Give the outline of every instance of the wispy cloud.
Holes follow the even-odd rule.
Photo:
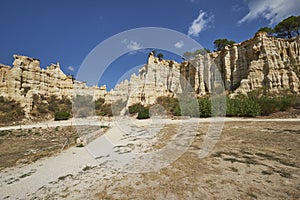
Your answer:
[[[200,9],[198,17],[194,20],[189,28],[188,33],[189,36],[198,37],[200,32],[204,30],[205,30],[206,26],[207,28],[208,23],[212,22],[214,16],[213,15],[209,16],[207,16],[206,12],[205,12],[201,10]]]
[[[239,24],[256,19],[257,18],[262,17],[270,21],[270,25],[276,24],[289,16],[294,15],[299,15],[300,11],[300,4],[299,0],[287,0],[289,1],[283,0],[248,0],[248,4],[249,12],[242,19],[238,21]]]
[[[75,69],[73,66],[70,66],[67,68],[68,70],[73,72]]]
[[[245,8],[243,7],[239,4],[236,4],[231,6],[231,10],[232,12],[236,12],[236,13],[240,12]]]
[[[138,50],[143,48],[141,44],[137,42],[132,40],[128,41],[127,39],[124,39],[122,42],[129,50],[134,51]]]
[[[175,49],[176,48],[182,48],[184,46],[184,42],[181,40],[177,42],[174,44]]]

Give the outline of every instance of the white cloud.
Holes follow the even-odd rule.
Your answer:
[[[262,17],[270,21],[270,25],[276,24],[289,16],[294,15],[299,15],[300,11],[300,4],[299,0],[249,0],[249,2],[248,6],[249,10],[248,14],[244,16],[241,20],[238,21],[239,24],[249,21],[253,20],[259,17]]]
[[[204,12],[201,10],[200,9],[198,17],[193,21],[191,26],[189,27],[188,34],[190,36],[198,37],[200,32],[202,31],[206,28],[208,23],[212,21],[213,17],[214,16],[207,17],[206,12]]]
[[[73,72],[75,70],[73,66],[69,66],[67,69]]]
[[[174,44],[175,48],[182,48],[184,46],[184,42],[181,40],[179,41]]]
[[[129,40],[125,39],[121,42],[130,50],[135,51],[141,49],[142,49],[142,45],[141,44],[137,42],[132,40],[128,41]]]

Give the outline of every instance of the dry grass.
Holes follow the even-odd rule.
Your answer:
[[[300,152],[299,148],[300,142],[299,134],[295,134],[300,128],[299,122],[229,122],[225,124],[221,137],[211,155],[201,160],[197,157],[199,149],[195,148],[201,146],[207,125],[203,125],[199,130],[199,133],[188,151],[183,154],[180,158],[168,167],[156,172],[137,174],[124,174],[124,176],[112,179],[95,187],[99,191],[96,196],[99,199],[299,199],[300,195],[299,176],[300,178],[299,160]],[[171,124],[162,131],[160,139],[160,143],[156,148],[163,147],[170,137],[170,130],[175,127]],[[277,129],[276,135],[271,131],[266,131],[268,128]],[[291,130],[286,133],[285,129]]]

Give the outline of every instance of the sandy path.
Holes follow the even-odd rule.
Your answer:
[[[110,125],[111,121],[114,121],[112,120],[107,120],[109,119],[101,120],[101,122],[96,118],[90,118],[74,119],[74,118],[69,120],[63,121],[49,121],[31,124],[21,125],[10,126],[0,127],[0,131],[3,130],[23,129],[40,128],[44,128],[62,126],[70,126],[91,125]],[[234,121],[249,121],[266,122],[271,121],[269,122],[276,121],[300,121],[300,118],[271,119],[257,118],[230,118],[226,117],[224,118],[194,118],[178,120],[166,119],[160,120],[159,124],[160,123],[168,123],[166,124],[179,123],[188,121],[191,122],[211,122],[212,120],[219,121],[229,122]],[[145,124],[149,123],[149,120],[138,120],[132,119],[132,121],[137,121],[134,123],[139,124]]]
[[[0,183],[0,190],[1,198],[16,199],[27,199],[27,194],[31,194],[43,186],[48,184],[51,182],[56,181],[61,177],[65,176],[69,174],[76,174],[82,170],[85,166],[90,165],[96,165],[97,163],[95,159],[87,152],[85,148],[71,148],[56,156],[48,158],[42,159],[34,163],[24,166],[20,168],[14,168],[5,170],[1,172]]]
[[[111,123],[112,127],[105,135],[105,137],[99,137],[88,145],[87,148],[79,148],[73,147],[56,156],[39,160],[37,162],[21,167],[6,169],[0,173],[0,190],[1,198],[14,199],[26,199],[35,197],[36,193],[42,193],[42,196],[48,193],[43,191],[43,187],[57,187],[52,190],[59,190],[67,182],[62,179],[66,179],[70,176],[81,176],[77,179],[88,179],[92,182],[93,177],[86,178],[82,177],[82,173],[87,166],[97,171],[98,175],[95,181],[99,181],[99,177],[115,176],[117,170],[115,168],[124,166],[128,161],[128,157],[123,157],[122,155],[129,152],[128,145],[140,146],[139,151],[146,151],[155,141],[155,134],[149,135],[142,127],[148,124],[150,120],[142,120],[140,121],[134,120],[134,126],[131,120],[125,120],[115,123]],[[74,125],[74,120],[60,122],[49,122],[32,125],[25,125],[21,128],[28,129],[34,127],[65,126]],[[187,122],[193,120],[170,120],[166,119],[158,121],[151,120],[152,127],[148,129],[157,132],[158,124]],[[80,125],[87,124],[94,124],[93,120],[81,120]],[[3,127],[2,130],[19,129],[16,125],[9,127]],[[114,160],[122,160],[122,162],[110,162]],[[148,138],[148,145],[145,139],[145,134]],[[69,183],[74,187],[74,180]],[[73,199],[73,196],[68,195],[68,198]],[[105,163],[105,166],[102,165],[98,163]],[[80,188],[83,185],[81,181]],[[79,124],[77,120],[76,126]],[[127,133],[131,133],[129,136]],[[115,165],[119,163],[121,165]]]
[[[72,118],[72,119],[61,121],[49,121],[31,124],[20,125],[10,126],[0,127],[0,131],[3,130],[25,129],[40,128],[56,127],[59,126],[59,127],[66,126],[72,126],[91,125],[107,125],[111,122],[107,119],[103,120],[101,120],[101,122],[96,118],[84,118],[76,119]]]

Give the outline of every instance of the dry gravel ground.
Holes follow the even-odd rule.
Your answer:
[[[142,173],[130,173],[122,172],[110,167],[107,163],[110,159],[109,155],[104,159],[94,160],[85,150],[73,147],[54,157],[39,160],[26,166],[3,169],[0,173],[0,198],[7,199],[300,199],[300,120],[276,120],[272,121],[256,120],[226,121],[221,136],[211,154],[203,159],[199,159],[198,153],[209,126],[208,122],[201,122],[193,143],[181,157],[167,167],[154,172]],[[178,125],[174,119],[173,122],[165,125],[154,137],[149,139],[155,142],[147,143],[148,147],[141,150],[147,151],[161,148],[168,143]],[[140,142],[147,139],[130,138],[133,142],[123,148],[141,149]],[[193,120],[185,120],[184,124],[186,128],[179,130],[184,134],[188,134],[189,128],[193,126]],[[129,153],[119,148],[117,152]],[[21,186],[25,184],[32,185],[31,188]],[[3,140],[1,146],[7,141]],[[38,183],[32,184],[34,180]],[[48,169],[49,173],[45,175]]]
[[[60,152],[64,148],[65,149],[70,146],[74,146],[75,142],[75,138],[78,136],[74,127],[53,127],[45,129],[39,128],[28,129],[6,130],[0,130],[0,170],[5,168],[14,166],[16,164],[27,164],[35,161],[41,158],[46,156],[50,156]]]

